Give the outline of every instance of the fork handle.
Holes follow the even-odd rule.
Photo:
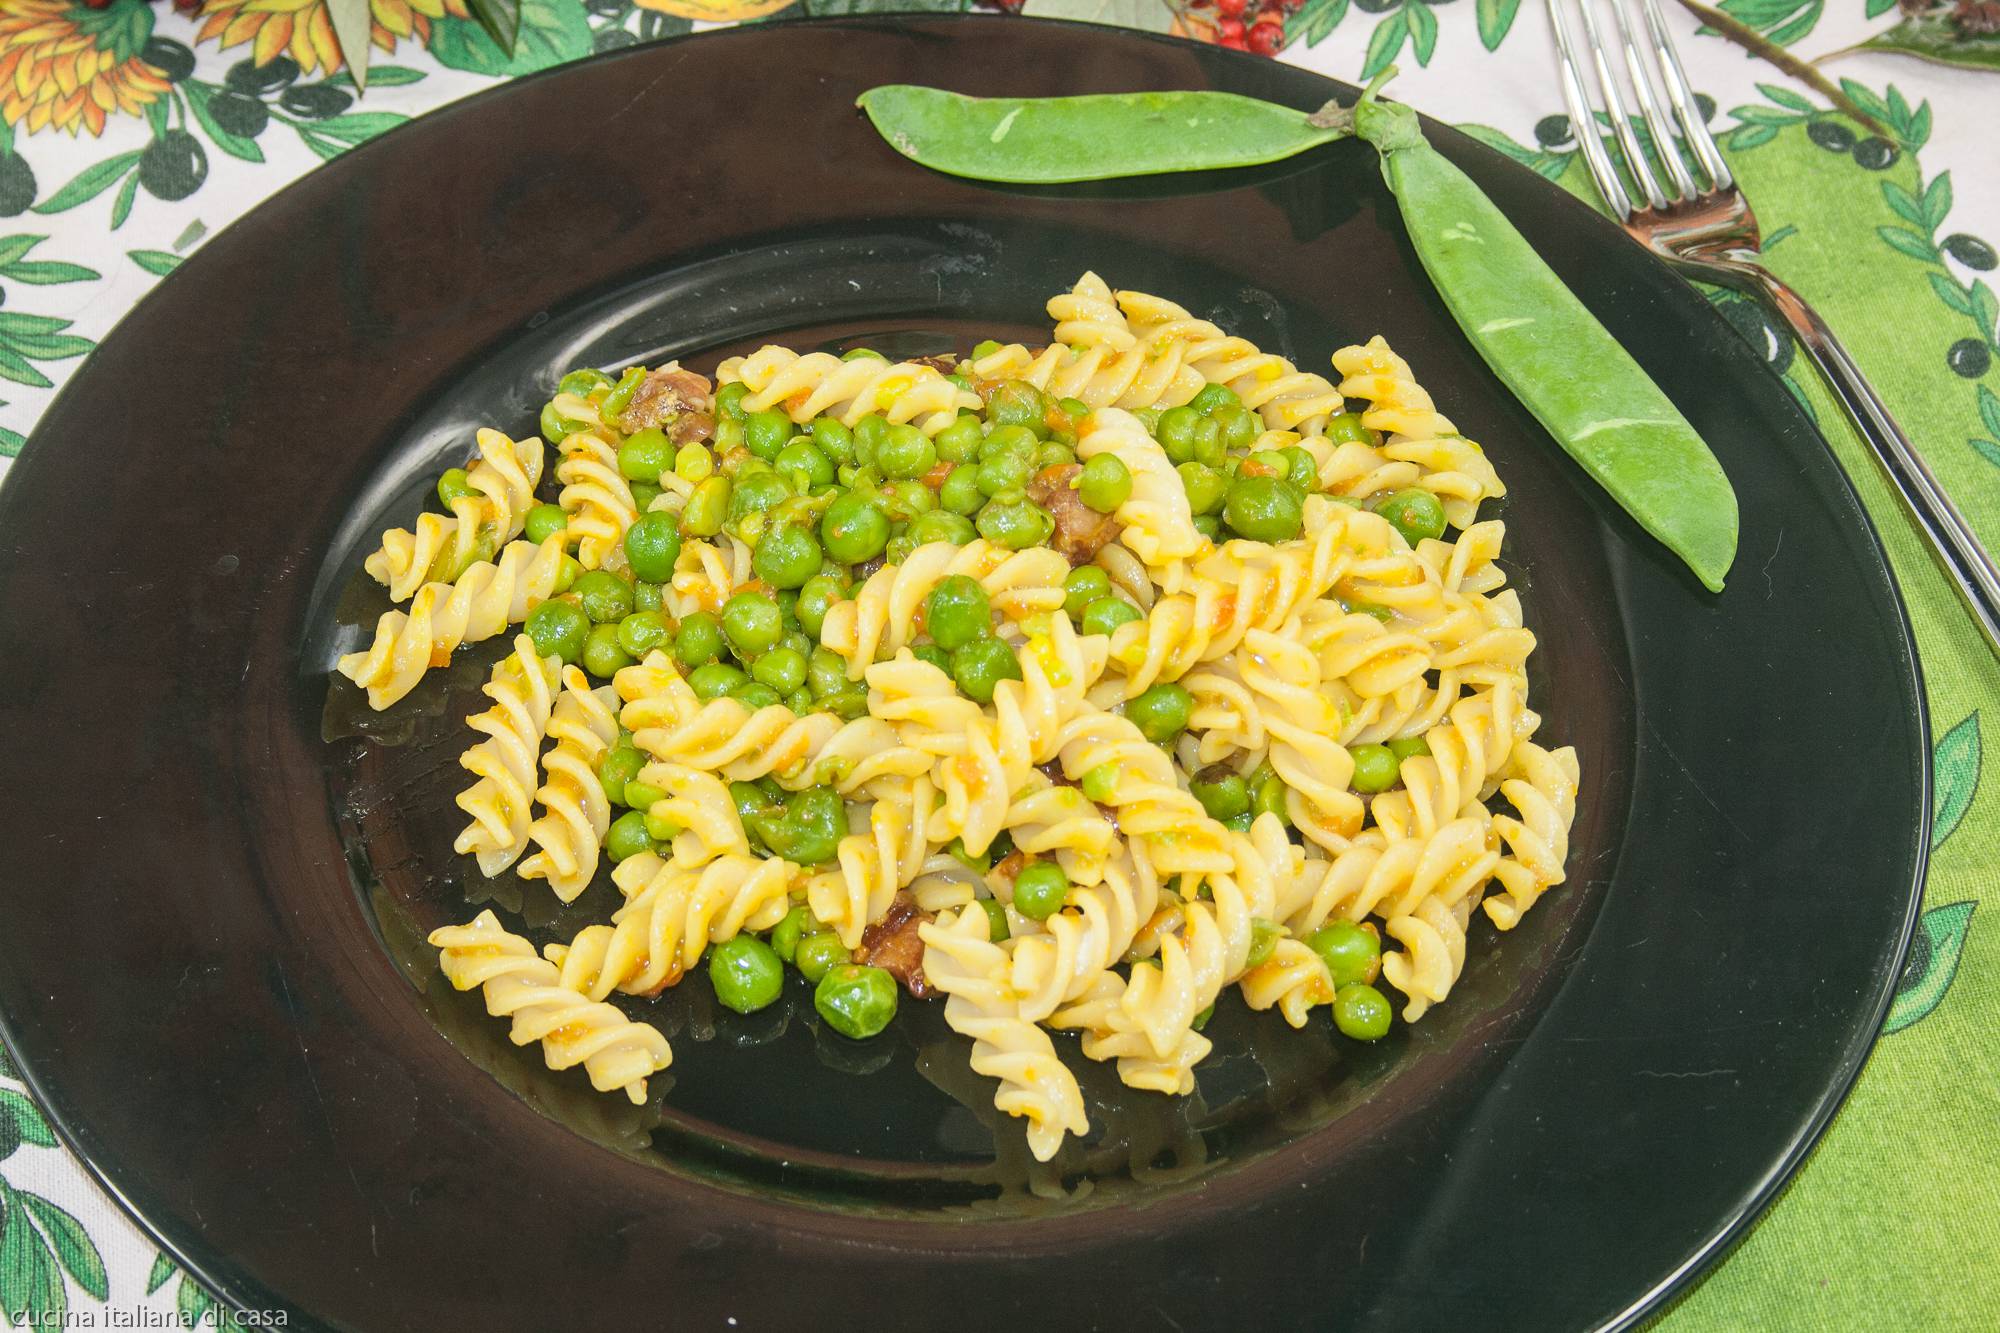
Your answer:
[[[1955,585],[1995,654],[2000,654],[2000,569],[1840,341],[1813,308],[1791,288],[1758,264],[1732,259],[1713,259],[1689,265],[1689,271],[1708,280],[1721,280],[1756,297],[1787,323],[1842,403],[1894,489],[1927,538],[1935,557]]]

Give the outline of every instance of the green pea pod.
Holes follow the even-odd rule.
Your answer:
[[[1261,164],[1279,160],[1352,134],[1350,127],[1313,125],[1307,112],[1228,93],[1175,91],[1045,98],[977,98],[919,85],[884,85],[863,92],[857,103],[896,151],[932,169],[979,180],[1047,184]]]
[[[1378,101],[1371,90],[1352,111],[1356,133],[1377,148],[1419,258],[1459,325],[1491,369],[1579,464],[1646,529],[1683,560],[1709,590],[1720,592],[1738,546],[1738,508],[1729,480],[1705,442],[1640,366],[1552,271],[1477,185],[1424,140],[1416,114],[1406,106]]]

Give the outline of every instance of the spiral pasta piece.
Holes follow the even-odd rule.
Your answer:
[[[807,902],[817,920],[833,930],[849,950],[859,947],[864,929],[887,912],[898,890],[917,878],[931,849],[946,839],[934,835],[937,823],[933,787],[928,778],[881,780],[874,787],[875,800],[869,811],[869,832],[841,838],[837,852],[837,868],[812,877],[807,884]]]
[[[1127,952],[1139,930],[1154,914],[1160,899],[1160,883],[1141,842],[1133,842],[1128,853],[1104,866],[1098,884],[1074,889],[1065,908],[1045,921],[1043,933],[1021,938],[1014,948],[1010,985],[1019,996],[1021,1016],[1035,1022],[1046,1018],[1064,1003],[1081,997]]]
[[[1081,422],[1076,449],[1078,457],[1085,460],[1107,453],[1126,465],[1133,480],[1128,498],[1115,509],[1114,516],[1124,528],[1120,540],[1155,573],[1209,549],[1210,544],[1195,528],[1185,488],[1161,446],[1136,417],[1118,408],[1099,408]]]
[[[591,688],[584,673],[572,665],[562,669],[563,693],[555,702],[546,731],[557,742],[542,762],[545,780],[536,796],[546,811],[527,828],[527,836],[540,849],[520,862],[521,877],[546,879],[559,900],[571,903],[588,886],[597,868],[600,846],[609,824],[609,801],[595,770],[617,737],[618,723],[613,707],[617,697],[612,686]]]
[[[1200,802],[1178,784],[1171,757],[1147,740],[1134,723],[1116,714],[1086,705],[1063,726],[1057,751],[1065,777],[1079,782],[1088,774],[1103,772],[1108,778],[1102,804],[1115,811],[1122,836],[1144,840],[1152,863],[1161,873],[1200,876],[1228,869],[1227,831],[1207,815]]]
[[[922,615],[929,593],[948,576],[963,575],[980,583],[995,610],[1006,620],[1017,621],[1061,608],[1069,564],[1059,553],[1044,547],[1014,552],[980,538],[960,547],[944,541],[918,547],[899,565],[886,565],[870,576],[852,598],[834,603],[826,612],[821,631],[821,644],[847,659],[849,680],[860,680],[869,665],[883,656],[892,656],[913,641],[922,626]]]
[[[1141,343],[1152,349],[1177,347],[1186,364],[1208,382],[1226,385],[1236,393],[1246,407],[1259,413],[1268,428],[1295,431],[1303,435],[1323,435],[1326,419],[1342,409],[1342,394],[1324,376],[1298,370],[1289,360],[1260,350],[1246,339],[1226,334],[1212,322],[1198,319],[1178,304],[1144,293],[1121,290],[1118,299]]]
[[[827,712],[800,716],[777,704],[753,710],[737,700],[725,697],[709,701],[671,727],[642,727],[634,731],[634,744],[657,759],[700,771],[717,773],[730,781],[753,781],[768,774],[784,782],[808,773],[815,757],[841,729],[841,723]]]
[[[462,570],[478,559],[488,558],[520,532],[544,466],[544,447],[538,437],[517,441],[496,430],[482,427],[475,435],[481,458],[466,473],[472,493],[454,498],[449,515],[421,513],[412,531],[398,528],[385,532],[380,548],[365,559],[364,570],[378,582],[387,585],[392,601],[403,602],[439,573]]]
[[[469,924],[439,928],[429,936],[429,943],[440,950],[440,968],[458,991],[481,989],[490,1015],[512,1019],[511,1037],[517,1046],[540,1042],[549,1068],[560,1070],[583,1064],[595,1088],[602,1093],[621,1089],[635,1105],[645,1103],[648,1077],[670,1066],[672,1053],[665,1037],[650,1025],[630,1020],[614,1006],[591,1000],[560,983],[556,966],[536,956],[530,942],[503,929],[492,911],[483,911]]]
[[[651,859],[652,874],[613,917],[613,924],[587,926],[566,945],[549,945],[543,953],[559,968],[562,986],[600,1001],[615,990],[648,997],[678,983],[711,943],[722,943],[747,930],[764,930],[776,924],[789,908],[789,891],[800,870],[794,863],[778,859],[726,854],[697,869]]]
[[[390,610],[379,619],[370,648],[340,657],[336,665],[341,673],[367,690],[371,709],[386,709],[413,689],[429,668],[446,664],[456,647],[490,638],[510,624],[521,623],[532,609],[554,593],[564,560],[563,535],[557,532],[538,547],[525,541],[510,542],[495,563],[475,562],[452,584],[428,583],[416,593],[407,612]]]
[[[1008,980],[1008,951],[990,940],[990,924],[983,910],[968,908],[922,925],[918,930],[925,946],[923,969],[931,984],[946,995],[945,1018],[952,1030],[973,1041],[971,1063],[975,1072],[1001,1082],[994,1103],[1002,1113],[1027,1120],[1027,1140],[1036,1159],[1045,1161],[1054,1156],[1066,1134],[1083,1134],[1090,1128],[1079,1088],[1043,1030],[1020,1016]]]
[[[1546,889],[1563,882],[1580,773],[1574,749],[1568,746],[1551,752],[1525,739],[1517,744],[1510,764],[1514,775],[1501,783],[1500,793],[1514,806],[1520,817],[1495,816],[1493,826],[1512,853],[1496,865],[1494,875],[1506,894],[1487,898],[1482,905],[1489,918],[1502,930],[1512,929]]]
[[[491,708],[468,719],[467,725],[487,737],[462,754],[460,764],[477,777],[473,785],[457,795],[456,803],[472,819],[453,844],[459,854],[475,854],[482,873],[492,877],[513,863],[527,844],[539,747],[550,720],[554,692],[560,676],[560,660],[553,656],[544,659],[535,650],[532,640],[526,634],[516,636],[513,653],[497,663],[483,691],[494,702]]]
[[[576,544],[578,562],[586,569],[619,569],[624,563],[623,538],[639,513],[628,483],[619,468],[616,445],[592,430],[578,430],[559,441],[562,457],[556,468],[556,478],[563,485],[557,501],[568,516],[567,531]]]
[[[1390,837],[1429,836],[1445,823],[1481,801],[1487,785],[1505,766],[1517,741],[1532,733],[1538,719],[1522,705],[1522,691],[1504,677],[1491,688],[1455,703],[1447,720],[1424,734],[1430,754],[1414,755],[1401,763],[1402,788],[1382,793],[1371,804],[1371,814]]]
[[[1333,353],[1333,365],[1342,375],[1339,393],[1366,400],[1369,405],[1361,414],[1362,425],[1389,436],[1381,452],[1389,460],[1416,464],[1420,472],[1412,484],[1438,495],[1453,526],[1468,526],[1481,499],[1503,496],[1507,490],[1480,447],[1464,439],[1450,420],[1438,412],[1429,393],[1416,383],[1410,366],[1378,335],[1363,346],[1346,346]]]
[[[754,578],[751,546],[719,533],[713,540],[692,539],[685,542],[677,558],[671,580],[663,594],[664,609],[678,621],[697,612],[718,613],[733,594]]]
[[[1177,346],[1140,346],[1108,285],[1096,274],[1088,271],[1072,288],[1047,302],[1048,313],[1056,323],[1053,342],[1038,353],[1012,343],[969,362],[970,373],[983,380],[1022,379],[1056,399],[1077,399],[1092,408],[1115,407],[1131,410],[1184,405],[1205,385],[1199,373],[1186,366]]]
[[[865,416],[878,413],[892,424],[910,424],[932,438],[955,420],[961,410],[977,411],[982,405],[978,396],[951,381],[929,364],[905,362],[892,364],[872,356],[846,360],[823,352],[799,355],[781,347],[766,346],[746,357],[726,359],[718,369],[718,383],[739,381],[751,388],[742,405],[749,412],[779,408],[801,425],[820,415],[833,416],[851,429]]]
[[[667,792],[666,798],[651,805],[645,813],[680,826],[681,831],[672,838],[673,864],[696,869],[724,855],[747,856],[751,848],[728,786],[712,774],[679,764],[653,762],[640,769],[639,780]]]

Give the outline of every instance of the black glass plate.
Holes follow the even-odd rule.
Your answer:
[[[1586,481],[1476,359],[1421,273],[1369,149],[1345,143],[1254,171],[1057,189],[993,189],[926,173],[893,155],[851,109],[865,86],[924,80],[987,94],[1215,86],[1309,108],[1344,89],[1303,71],[1168,39],[1010,20],[901,19],[738,29],[580,63],[444,109],[315,173],[212,241],[124,322],[68,385],[0,493],[0,705],[9,934],[0,985],[9,1045],[73,1147],[179,1259],[238,1302],[348,1329],[695,1326],[1048,1327],[1587,1327],[1629,1320],[1717,1253],[1795,1166],[1854,1077],[1886,1008],[1922,877],[1929,802],[1923,702],[1907,624],[1864,512],[1786,390],[1699,297],[1558,189],[1444,128],[1431,127],[1713,442],[1742,498],[1744,543],[1726,594],[1711,597]],[[451,851],[463,724],[498,642],[469,651],[379,718],[327,670],[387,605],[358,563],[483,422],[526,434],[562,369],[682,356],[699,365],[762,340],[928,352],[1041,326],[1043,301],[1085,270],[1164,294],[1305,365],[1381,331],[1507,479],[1508,564],[1541,642],[1531,675],[1545,736],[1578,747],[1584,775],[1568,882],[1504,938],[1481,925],[1451,1001],[1374,1048],[1223,1005],[1195,1098],[1135,1095],[1064,1045],[1089,1095],[1094,1130],[1045,1167],[1032,1162],[933,1006],[909,1005],[888,1037],[859,1046],[821,1032],[802,990],[748,1019],[720,1010],[700,976],[645,1010],[676,1038],[677,1061],[642,1108],[590,1093],[580,1073],[556,1076],[438,977],[423,934],[486,901],[542,941],[603,910],[602,888],[564,910],[538,885],[487,882]]]

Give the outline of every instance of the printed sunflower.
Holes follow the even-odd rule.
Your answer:
[[[166,74],[140,57],[153,28],[152,12],[141,0],[119,0],[97,10],[66,0],[10,0],[0,6],[0,112],[9,126],[25,128],[31,134],[52,126],[74,135],[83,129],[98,137],[112,114],[142,115],[169,88]]]
[[[215,41],[224,49],[251,43],[251,57],[257,65],[266,65],[281,55],[289,55],[307,74],[320,69],[330,74],[344,67],[341,50],[324,0],[207,0],[202,8],[203,22],[195,40],[199,43]],[[371,0],[370,41],[380,50],[393,53],[400,39],[429,43],[431,21],[445,17],[466,18],[465,0]]]

